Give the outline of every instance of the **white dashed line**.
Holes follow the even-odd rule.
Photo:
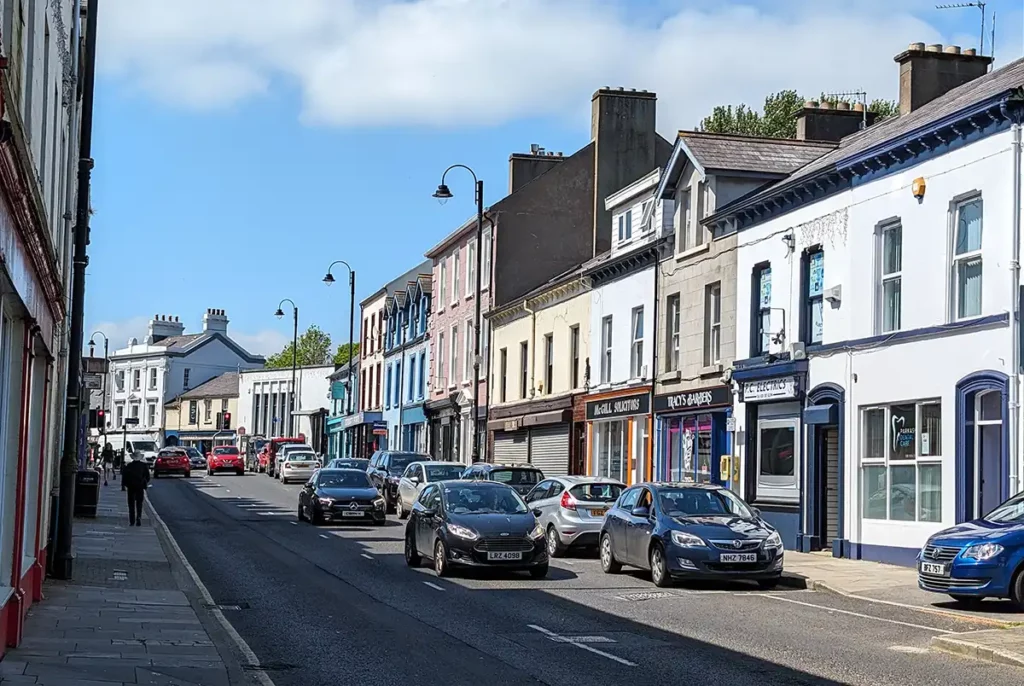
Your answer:
[[[365,553],[362,553],[361,556],[366,559],[371,560],[375,559],[370,555]]]
[[[750,594],[752,595],[814,608],[831,613],[836,613],[887,623],[933,632],[945,634],[950,634],[955,632],[948,630],[879,617],[869,615],[800,601],[793,599],[774,595],[764,594]]]
[[[563,636],[542,627],[530,624],[529,628],[533,629],[543,634],[548,638],[553,641],[561,643],[567,643],[627,666],[636,667],[636,663],[606,652],[587,644],[589,642],[596,642],[592,639],[605,638],[594,636]],[[602,640],[601,642],[614,642],[609,640]]]
[[[425,582],[427,581],[423,582],[425,585],[438,591],[444,592],[446,590],[445,589],[438,585],[431,582]]]
[[[292,521],[288,523],[291,523],[289,524],[297,526],[298,524],[297,522],[293,521]]]
[[[326,539],[330,538],[325,534],[320,534],[319,537],[326,540]]]

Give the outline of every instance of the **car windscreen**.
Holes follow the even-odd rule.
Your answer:
[[[984,520],[995,523],[1004,523],[1024,521],[1024,495],[1017,495],[996,508],[983,518]]]
[[[156,443],[151,441],[134,441],[131,443],[133,451],[148,452],[154,452],[157,450]]]
[[[490,480],[515,486],[535,485],[543,479],[543,474],[539,470],[514,468],[512,469],[497,469],[490,472]]]
[[[301,462],[316,461],[316,457],[314,453],[301,451],[293,451],[288,453],[286,460],[289,462]]]
[[[321,472],[318,478],[317,486],[321,488],[359,488],[364,487],[369,488],[373,486],[366,473],[353,470],[340,470],[336,471],[327,471]]]
[[[620,485],[611,483],[584,483],[571,488],[569,492],[572,496],[578,500],[590,502],[603,502],[610,503],[616,501],[624,488]]]
[[[334,459],[329,466],[331,468],[348,468],[365,470],[368,466],[368,460],[350,460]]]
[[[394,474],[403,472],[409,464],[415,461],[420,461],[424,460],[424,456],[419,454],[411,453],[390,453],[390,472]]]
[[[529,510],[523,500],[514,490],[498,486],[475,483],[450,482],[442,486],[448,510],[453,514],[526,514]]]
[[[658,489],[658,505],[663,514],[671,517],[734,516],[745,518],[753,518],[753,513],[745,503],[729,491],[720,489],[678,487]]]
[[[426,481],[431,482],[459,479],[465,469],[465,465],[456,465],[429,465],[425,466],[426,474]]]
[[[214,454],[218,455],[229,454],[238,455],[238,449],[234,447],[219,447],[214,449]]]
[[[164,458],[184,456],[184,451],[176,450],[162,450],[158,453],[158,457]]]
[[[195,448],[186,448],[186,451],[189,457],[194,458],[201,458],[202,454]]]

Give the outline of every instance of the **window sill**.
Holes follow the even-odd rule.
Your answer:
[[[722,373],[723,367],[721,363],[715,363],[715,364],[703,366],[699,373],[701,377],[708,376],[719,375]]]
[[[682,261],[690,258],[696,255],[702,254],[709,251],[710,247],[710,242],[706,242],[702,244],[676,253],[675,259],[678,261]]]

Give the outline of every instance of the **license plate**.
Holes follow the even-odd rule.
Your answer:
[[[751,563],[757,561],[757,553],[725,553],[720,555],[720,561],[724,563]]]
[[[516,561],[522,559],[522,552],[489,552],[487,556],[488,560],[497,561]]]
[[[360,517],[364,516],[364,513],[359,511],[346,511],[342,512],[342,517]]]
[[[921,573],[930,574],[943,576],[947,575],[946,565],[944,564],[922,562],[920,568]]]
[[[293,464],[293,468],[303,469],[311,467],[310,466],[310,464],[306,463],[298,463],[294,465]]]
[[[591,516],[596,517],[604,517],[607,511],[607,510],[602,508],[600,509],[591,509],[590,512]]]

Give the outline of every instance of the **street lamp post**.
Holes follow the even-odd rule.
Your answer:
[[[456,164],[446,168],[439,185],[433,196],[443,202],[454,197],[445,182],[446,174],[454,168],[464,169],[472,175],[475,185],[477,209],[476,247],[476,266],[474,333],[474,395],[472,425],[473,431],[472,461],[476,463],[479,459],[479,450],[480,436],[479,432],[480,380],[481,324],[482,257],[483,241],[483,211],[484,185],[471,168],[461,164]]]
[[[102,394],[101,409],[103,410],[104,416],[101,428],[103,439],[103,448],[106,444],[107,395],[109,368],[109,341],[107,335],[101,331],[96,331],[91,335],[89,343],[90,351],[90,357],[92,357],[95,344],[94,339],[97,336],[102,336],[104,340],[104,373],[102,379]]]
[[[349,274],[350,299],[349,318],[349,345],[347,407],[346,414],[350,415],[354,413],[354,404],[355,400],[353,391],[355,384],[353,373],[353,366],[354,352],[353,345],[354,311],[356,274],[349,264],[343,260],[337,260],[331,263],[323,280],[328,287],[336,281],[330,270],[338,264],[344,265],[348,270]],[[350,455],[354,455],[353,447],[350,440],[349,451]]]
[[[283,317],[284,313],[282,307],[285,302],[289,303],[293,309],[293,351],[291,387],[289,397],[289,408],[288,431],[288,436],[294,436],[294,418],[295,404],[297,396],[296,379],[297,353],[298,308],[291,299],[285,298],[280,303],[274,315],[279,319]]]

